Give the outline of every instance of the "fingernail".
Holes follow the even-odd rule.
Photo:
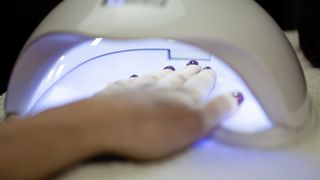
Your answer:
[[[244,99],[244,98],[243,94],[237,91],[233,92],[232,91],[232,96],[238,99],[238,103],[239,105],[243,103]]]
[[[167,66],[163,68],[163,70],[168,69],[173,70],[171,71],[175,71],[175,68],[172,66]]]
[[[213,69],[209,66],[207,66],[202,69],[204,70],[209,70]]]
[[[187,63],[187,67],[189,65],[199,65],[199,63],[195,60],[191,60]]]
[[[138,75],[134,74],[129,77],[131,78],[138,78]]]

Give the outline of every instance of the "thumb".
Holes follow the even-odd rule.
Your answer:
[[[228,93],[220,95],[211,100],[204,106],[201,109],[204,116],[206,131],[207,132],[213,129],[220,122],[224,119],[234,114],[238,110],[244,99],[242,93],[238,92],[234,92],[232,93]]]

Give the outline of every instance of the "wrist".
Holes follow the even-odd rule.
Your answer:
[[[117,118],[112,115],[112,106],[108,107],[105,102],[102,104],[94,99],[90,98],[66,105],[62,107],[55,108],[42,113],[33,118],[38,121],[42,121],[49,126],[56,129],[62,135],[69,138],[77,149],[82,151],[85,156],[92,156],[103,153],[110,153],[114,149],[115,145],[115,141],[114,134],[112,128],[108,126],[106,122],[110,122],[110,118]],[[110,113],[110,116],[107,115]]]
[[[5,175],[17,177],[16,179],[20,179],[23,177],[29,179],[40,179],[71,165],[96,155],[98,146],[93,142],[91,142],[86,129],[71,118],[64,111],[65,107],[61,107],[44,112],[32,117],[20,118],[15,118],[5,124],[0,131],[2,141],[0,141],[1,149],[1,154],[6,156],[1,157],[2,161],[0,167],[6,167],[1,171],[7,173]]]

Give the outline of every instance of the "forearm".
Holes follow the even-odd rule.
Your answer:
[[[77,114],[66,114],[66,112],[72,113],[78,113],[74,110],[71,111],[67,108],[73,108],[81,110],[80,107],[68,107],[68,106],[46,112],[38,116],[22,120],[14,120],[0,127],[0,179],[40,179],[48,176],[60,170],[98,153],[98,145],[94,142],[94,138],[85,126],[81,119],[76,119]],[[72,106],[82,106],[80,105],[74,105]]]
[[[12,121],[0,127],[0,179],[40,179],[45,178],[82,160],[101,153],[107,153],[140,160],[148,160],[161,158],[172,154],[190,146],[193,142],[205,134],[216,125],[222,116],[233,106],[235,111],[240,102],[238,98],[228,94],[228,98],[216,98],[200,109],[172,99],[172,94],[167,96],[166,91],[160,90],[152,90],[143,92],[135,91],[110,95],[99,96],[62,107],[50,110],[28,119]],[[178,91],[174,93],[182,93],[185,91]]]

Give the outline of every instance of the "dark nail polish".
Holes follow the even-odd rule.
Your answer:
[[[131,78],[138,78],[138,75],[134,74],[129,77]]]
[[[175,68],[172,66],[167,66],[162,69],[166,70],[164,69],[169,69],[173,71],[175,71]]]
[[[236,91],[232,93],[232,96],[238,99],[238,103],[239,105],[242,104],[243,100],[244,102],[244,97],[242,93]]]
[[[189,65],[199,65],[199,63],[195,60],[191,60],[186,64]]]
[[[213,69],[209,66],[207,66],[202,69],[204,70],[209,70]]]

